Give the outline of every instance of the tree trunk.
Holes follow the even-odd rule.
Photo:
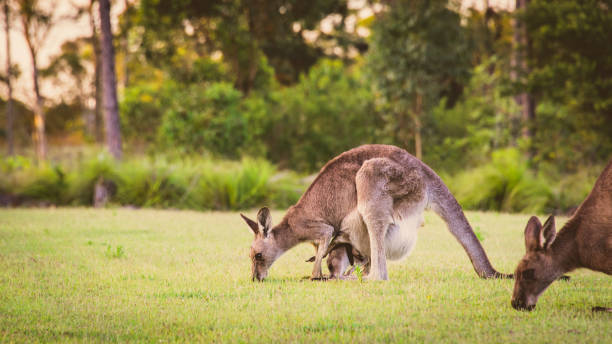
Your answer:
[[[417,93],[415,97],[415,109],[413,117],[414,127],[415,151],[415,156],[420,160],[422,160],[422,142],[421,131],[422,125],[421,121],[422,111],[422,95]]]
[[[31,55],[33,72],[33,79],[34,91],[36,99],[34,106],[34,128],[33,139],[38,161],[42,161],[46,159],[47,150],[47,146],[45,132],[45,117],[43,107],[43,100],[40,92],[37,59],[37,51],[33,44],[31,35],[28,24],[24,22],[24,34]]]
[[[10,157],[14,154],[14,132],[13,128],[14,122],[13,100],[11,78],[12,78],[11,67],[10,35],[10,9],[8,4],[8,0],[4,0],[5,27],[6,45],[6,82],[8,90],[8,97],[6,107],[6,120],[7,142],[7,152]]]
[[[46,159],[47,150],[47,146],[45,128],[45,116],[43,108],[43,100],[39,90],[38,73],[38,69],[36,59],[33,55],[32,59],[33,61],[33,69],[34,87],[36,98],[36,102],[34,108],[34,125],[35,129],[34,136],[34,140],[36,147],[36,151],[38,160],[41,161]]]
[[[103,82],[105,134],[107,147],[112,156],[117,159],[121,159],[122,153],[122,148],[118,107],[116,78],[115,67],[115,58],[110,21],[110,4],[109,0],[100,0],[99,3],[102,41],[102,78]]]
[[[95,106],[93,115],[92,128],[90,133],[95,139],[97,143],[104,143],[103,116],[103,99],[102,90],[103,90],[101,74],[101,52],[100,43],[95,20],[94,9],[94,4],[97,0],[91,0],[88,10],[90,19],[90,26],[92,31],[91,42],[94,53],[94,90]]]
[[[129,85],[129,64],[130,60],[129,45],[129,32],[131,28],[130,8],[130,4],[128,0],[124,0],[125,9],[124,12],[125,16],[125,20],[124,31],[122,37],[121,44],[124,56],[123,65],[123,87],[125,90]]]
[[[525,24],[515,18],[513,23],[514,29],[514,44],[515,48],[512,60],[512,66],[515,71],[512,72],[511,76],[514,81],[519,81],[520,76],[517,74],[516,69],[526,76],[529,74],[529,68],[527,63],[527,59],[529,51],[529,38]],[[522,138],[529,140],[533,139],[535,126],[533,125],[536,117],[535,110],[536,103],[532,95],[527,92],[524,92],[515,96],[515,102],[519,105],[521,113],[521,118],[523,123],[522,134]],[[516,0],[516,11],[524,10],[528,6],[529,0]],[[530,158],[536,153],[530,148],[529,152]],[[531,142],[530,147],[532,147]]]

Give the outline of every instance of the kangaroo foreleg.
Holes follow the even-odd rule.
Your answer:
[[[327,255],[329,246],[333,237],[333,227],[325,224],[319,224],[316,229],[313,228],[314,231],[318,232],[319,239],[315,241],[315,245],[317,248],[313,269],[311,277],[312,280],[318,280],[323,279],[322,270],[322,262],[323,258]]]

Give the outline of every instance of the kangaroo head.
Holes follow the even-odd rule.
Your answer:
[[[550,248],[556,237],[555,221],[553,216],[549,217],[543,226],[536,216],[532,216],[528,222],[524,232],[525,239],[526,253],[517,266],[515,273],[515,284],[511,303],[513,307],[518,310],[526,310],[530,311],[535,308],[538,298],[542,293],[558,276],[557,270],[554,263]]]
[[[271,217],[269,208],[265,207],[260,209],[257,215],[257,223],[244,215],[240,214],[254,233],[255,236],[251,246],[250,254],[250,258],[252,262],[252,280],[262,281],[267,276],[268,270],[277,258],[283,253],[277,243],[274,232],[271,228]]]

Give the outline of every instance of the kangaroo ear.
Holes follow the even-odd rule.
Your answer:
[[[259,232],[259,228],[257,223],[249,218],[242,214],[240,214],[240,215],[251,229],[254,233],[256,236]]]
[[[524,234],[525,240],[526,251],[529,252],[537,250],[541,247],[540,242],[540,235],[542,228],[541,223],[537,217],[532,216],[529,220],[526,226]]]
[[[270,211],[267,207],[263,207],[258,211],[257,218],[259,223],[263,228],[264,237],[265,235],[266,237],[271,226],[271,221],[272,223]]]
[[[556,230],[555,219],[552,214],[545,222],[542,228],[540,235],[540,247],[546,249],[550,248],[556,237]]]

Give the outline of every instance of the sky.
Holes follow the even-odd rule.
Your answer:
[[[10,36],[12,64],[19,64],[21,74],[18,80],[14,81],[13,90],[15,97],[27,104],[32,104],[34,100],[32,88],[33,83],[31,61],[31,57],[25,40],[23,36],[23,30],[16,14],[12,12],[12,19]],[[70,20],[60,20],[50,31],[44,45],[40,48],[38,63],[41,67],[47,66],[52,56],[57,55],[60,51],[62,43],[80,37],[91,35],[88,15],[84,15],[78,21]],[[44,9],[54,8],[54,14],[58,19],[76,13],[76,6],[86,6],[90,0],[39,0]],[[1,17],[0,48],[0,67],[3,75],[6,70],[6,39],[4,21],[4,13]],[[112,1],[111,14],[111,23],[116,29],[118,22],[118,15],[124,10],[123,1]],[[41,93],[48,98],[58,96],[61,92],[54,84],[42,82]],[[6,98],[7,90],[3,84],[0,88],[0,95]]]
[[[11,42],[11,58],[13,63],[18,63],[22,74],[19,79],[14,82],[14,93],[15,97],[27,104],[32,104],[34,100],[32,88],[32,77],[31,58],[24,39],[21,25],[13,13],[10,38]],[[39,66],[45,67],[49,62],[52,56],[57,55],[63,42],[92,34],[88,16],[84,15],[79,21],[69,20],[62,20],[53,27],[39,53]],[[53,8],[56,16],[62,17],[75,13],[75,6],[86,6],[90,0],[38,0],[47,8]],[[474,7],[482,10],[487,2],[495,8],[510,10],[514,9],[515,0],[461,0],[461,9]],[[2,13],[2,20],[0,36],[0,67],[4,75],[6,68],[6,58],[4,22],[4,17]],[[62,91],[58,86],[44,81],[41,86],[41,93],[48,98],[61,97]],[[115,29],[118,23],[118,16],[124,9],[125,0],[111,1],[111,23]],[[7,91],[4,83],[0,88],[0,95],[6,97]],[[365,0],[350,0],[357,8],[364,7],[359,5]]]

